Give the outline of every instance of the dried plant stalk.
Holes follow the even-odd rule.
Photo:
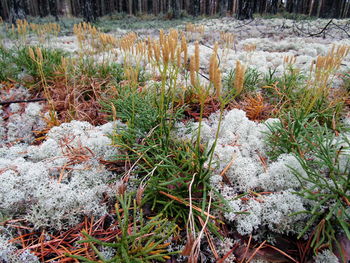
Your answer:
[[[185,36],[183,33],[181,41],[181,49],[184,54],[183,59],[184,57],[184,63],[186,66],[188,58],[188,54],[187,41]]]
[[[236,90],[236,95],[238,95],[242,92],[244,84],[245,73],[246,69],[241,63],[241,62],[237,60],[236,64],[236,68],[234,82],[234,86]]]
[[[199,43],[197,40],[195,43],[195,71],[198,73],[199,72],[200,62],[199,45]]]
[[[191,84],[192,86],[196,86],[195,70],[195,57],[193,56],[191,56],[190,63],[190,76]]]

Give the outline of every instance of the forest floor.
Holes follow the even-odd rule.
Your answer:
[[[84,23],[77,19],[62,19],[58,24],[48,19],[20,21],[15,25],[0,22],[0,262],[251,262],[255,263],[278,262],[349,262],[350,258],[350,110],[350,20],[292,20],[280,18],[240,21],[230,18],[168,20],[109,17],[92,24]]]

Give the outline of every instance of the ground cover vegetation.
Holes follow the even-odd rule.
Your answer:
[[[23,20],[11,24],[0,21],[0,36],[1,125],[0,134],[0,260],[6,262],[348,262],[350,231],[350,160],[349,105],[350,44],[345,32],[337,27],[327,28],[329,21],[318,20],[310,27],[324,30],[336,38],[337,44],[318,38],[321,34],[303,40],[293,21],[280,19],[260,20],[260,24],[244,25],[235,20],[230,22],[224,18],[192,23],[174,23],[174,27],[141,29],[136,22],[130,26],[134,31],[108,25],[94,24],[79,21],[70,27],[53,22],[45,23]],[[268,28],[280,29],[280,35],[268,37]],[[346,29],[347,21],[338,20],[337,24]],[[295,39],[283,39],[293,31]],[[237,33],[227,29],[236,27]]]

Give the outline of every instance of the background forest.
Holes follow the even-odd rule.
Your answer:
[[[57,18],[60,16],[79,16],[88,21],[93,21],[98,17],[110,14],[114,12],[126,13],[130,15],[141,15],[150,14],[157,15],[161,14],[169,18],[178,18],[185,15],[201,16],[206,15],[212,16],[217,15],[225,16],[226,15],[235,16],[239,19],[252,19],[253,13],[268,14],[276,14],[280,12],[295,14],[300,14],[325,18],[345,18],[350,17],[350,0],[243,0],[0,0],[0,16],[5,19],[14,22],[18,19],[22,19],[28,16],[46,16],[51,15]]]

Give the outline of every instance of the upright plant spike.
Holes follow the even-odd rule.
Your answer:
[[[195,53],[194,57],[195,61],[195,70],[198,74],[199,71],[200,65],[200,60],[199,47],[199,43],[197,40],[195,43]]]
[[[238,96],[241,92],[242,92],[244,83],[244,79],[246,68],[242,65],[240,61],[237,60],[236,65],[235,73],[234,86],[235,89]]]
[[[196,70],[195,62],[196,64],[195,60],[195,56],[191,56],[190,63],[190,76],[191,84],[194,88],[196,85],[196,77],[195,70],[196,72],[195,68]]]
[[[187,63],[188,58],[188,54],[187,41],[185,36],[183,33],[181,40],[181,51],[184,53],[183,58],[183,62],[185,66]]]
[[[220,98],[221,94],[222,83],[221,72],[219,68],[220,67],[217,67],[214,73],[215,74],[214,77],[214,88],[216,93],[216,97],[219,98]]]

